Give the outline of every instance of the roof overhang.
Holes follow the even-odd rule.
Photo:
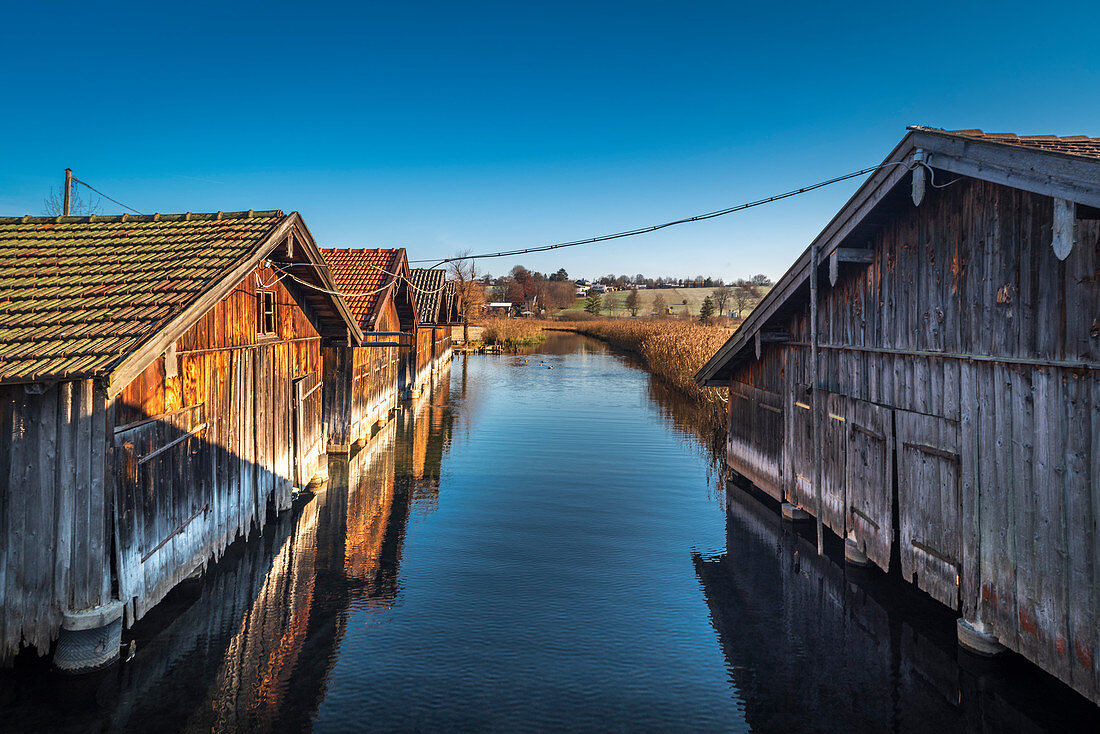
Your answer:
[[[383,297],[378,299],[365,327],[369,331],[377,329],[378,319],[388,305],[392,303],[397,311],[402,330],[410,331],[415,328],[417,321],[416,306],[406,282],[410,274],[405,248],[397,248],[388,266],[386,286],[387,290]],[[406,287],[402,287],[402,283],[406,283]]]
[[[232,267],[201,296],[153,334],[117,364],[107,376],[108,397],[113,398],[186,332],[194,323],[231,292],[249,273],[269,258],[289,274],[282,282],[301,301],[309,301],[315,312],[322,310],[326,312],[323,319],[315,315],[315,326],[322,335],[356,344],[363,343],[363,333],[343,299],[339,296],[331,274],[310,232],[298,212],[292,212],[258,247]]]
[[[910,177],[916,151],[922,151],[929,166],[949,173],[987,181],[1100,209],[1100,160],[988,140],[968,138],[924,127],[910,127],[905,136],[806,249],[730,338],[695,375],[695,382],[701,386],[726,386],[737,363],[755,355],[756,334],[789,310],[791,302],[800,294],[808,298],[812,248],[817,245],[819,253],[818,279],[823,277],[830,256],[838,248],[857,242],[863,245],[881,224],[881,212],[888,204],[901,202],[909,198],[902,186]]]

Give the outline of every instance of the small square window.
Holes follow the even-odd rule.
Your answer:
[[[259,291],[257,294],[257,333],[261,335],[275,335],[276,331],[276,303],[274,291]]]

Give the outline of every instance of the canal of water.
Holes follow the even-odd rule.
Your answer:
[[[1018,658],[990,664],[955,651],[953,614],[879,573],[847,571],[840,556],[817,557],[815,540],[779,520],[776,506],[719,478],[719,459],[700,436],[692,407],[653,381],[630,360],[587,338],[556,332],[538,349],[522,355],[457,357],[424,397],[406,409],[350,461],[332,461],[329,482],[246,542],[239,542],[201,578],[183,584],[132,630],[133,658],[102,674],[72,679],[53,676],[42,663],[27,662],[0,674],[0,728],[16,731],[504,731],[543,730],[825,732],[1100,731],[1100,710]]]

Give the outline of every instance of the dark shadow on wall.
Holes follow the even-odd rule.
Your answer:
[[[396,462],[400,447],[412,444],[417,426],[412,415],[385,426],[364,449],[348,458],[329,461],[330,480],[314,492],[303,493],[288,511],[273,517],[260,529],[253,522],[251,536],[230,543],[203,576],[183,581],[124,634],[124,644],[137,643],[134,658],[101,673],[68,679],[50,672],[46,660],[22,655],[15,669],[0,671],[0,731],[52,731],[307,730],[321,700],[351,609],[372,608],[383,612],[394,603],[411,495],[410,483],[421,481]],[[187,438],[174,445],[186,453],[208,451],[200,471],[231,462],[224,449],[193,443],[202,439]],[[430,430],[414,465],[432,465],[438,483],[438,460],[425,457],[442,439],[442,430]],[[241,476],[253,476],[252,486],[281,476],[254,464],[237,468]],[[195,475],[183,473],[178,484],[165,483],[153,492],[187,493]],[[186,469],[187,456],[178,457]]]

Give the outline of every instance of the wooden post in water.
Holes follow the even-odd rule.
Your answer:
[[[809,279],[810,286],[811,356],[811,394],[812,416],[811,426],[813,441],[814,465],[812,477],[816,508],[816,521],[817,547],[819,555],[823,554],[823,517],[822,472],[823,441],[822,430],[822,401],[820,395],[818,313],[818,288],[819,246],[816,240],[811,246],[811,261]]]

